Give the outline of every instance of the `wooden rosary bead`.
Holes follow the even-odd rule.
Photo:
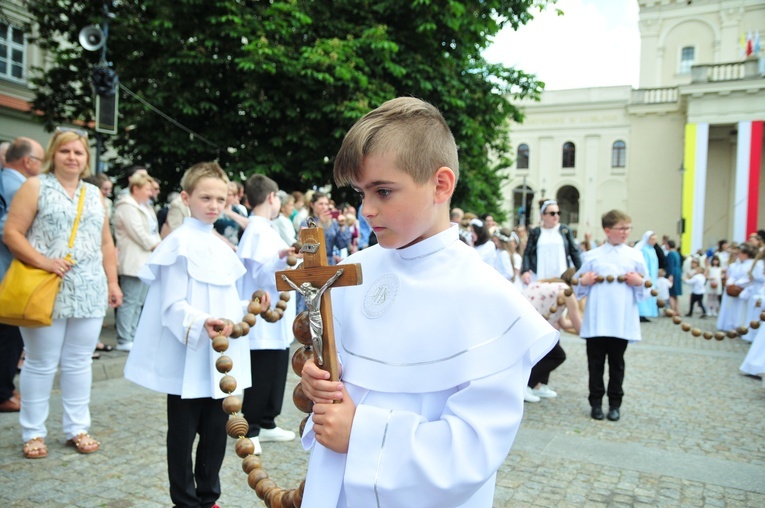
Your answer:
[[[298,488],[299,494],[300,492],[301,498],[304,494],[305,484],[305,480],[306,479],[302,480]]]
[[[266,310],[266,308],[264,304],[263,305],[264,296],[266,295],[266,291],[262,289],[259,289],[254,292],[253,293],[251,299],[252,301],[257,302],[261,304],[261,308],[260,311]],[[258,312],[254,312],[255,314],[260,313]]]
[[[678,325],[682,323],[682,319],[680,316],[674,315],[672,318],[674,324]]]
[[[723,332],[719,331],[715,332],[714,333],[714,338],[718,341],[719,341],[723,340],[726,336],[727,335]]]
[[[286,301],[280,300],[275,304],[275,308],[280,309],[283,311],[287,310],[288,304]]]
[[[667,317],[671,317],[675,316],[676,312],[673,310],[669,308],[668,308],[666,309],[665,310],[665,314]]]
[[[232,438],[237,439],[241,436],[245,436],[249,428],[249,425],[245,418],[241,416],[233,416],[229,418],[226,424],[226,431],[228,436]]]
[[[303,345],[311,345],[313,344],[311,336],[310,324],[308,311],[303,311],[297,315],[293,323],[292,329],[295,339]]]
[[[691,334],[695,337],[699,337],[702,335],[702,331],[701,330],[697,328],[693,328],[692,330],[691,328]]]
[[[309,418],[309,416],[307,416],[302,419],[300,424],[299,427],[299,435],[302,437],[304,433],[305,427]]]
[[[578,278],[575,278],[575,277],[571,279],[571,285],[574,286],[578,285]]]
[[[242,336],[245,336],[249,334],[250,332],[250,325],[244,322],[241,322],[240,325],[242,329]]]
[[[226,374],[231,371],[233,367],[233,363],[232,359],[228,356],[223,355],[217,359],[215,364],[216,370],[220,373]]]
[[[564,297],[559,295],[556,300],[557,305],[560,306],[564,305],[565,303],[565,299]]]
[[[739,335],[738,334],[736,330],[728,330],[726,334],[728,338],[734,339],[735,338]]]
[[[613,275],[610,275],[606,276],[606,281],[610,283],[612,283],[614,281],[614,277]]]
[[[285,302],[289,302],[291,298],[291,294],[289,292],[285,291],[280,293],[280,300]]]
[[[626,277],[624,275],[621,275],[617,276],[617,281],[621,283],[624,283],[626,281]]]
[[[710,340],[713,338],[714,334],[711,332],[704,332],[703,335],[704,339],[709,340]]]
[[[248,475],[248,483],[251,489],[256,490],[258,483],[269,478],[268,473],[264,469],[260,468],[256,468],[251,471]]]
[[[312,350],[309,346],[305,346],[296,350],[292,357],[291,362],[292,370],[298,377],[302,376],[302,371],[306,361],[312,357]]]
[[[765,321],[765,311],[763,311],[760,315],[760,319],[761,321]]]
[[[297,489],[286,490],[282,498],[282,504],[284,508],[295,508],[295,500],[297,493]]]
[[[235,447],[235,451],[238,456],[243,459],[253,454],[255,450],[254,444],[252,440],[243,436],[236,441]]]
[[[651,288],[653,284],[652,284],[651,280],[645,280],[644,283],[644,287],[647,288]]]
[[[242,406],[242,402],[238,396],[230,395],[223,399],[222,405],[224,412],[230,415],[235,414],[241,411]]]
[[[555,306],[554,303],[550,308],[550,313],[553,314],[556,312],[557,312],[558,308],[556,304]],[[546,319],[549,319],[549,315],[548,315]]]
[[[570,288],[566,288],[564,291],[564,295],[567,297],[572,295],[573,294],[573,290]]]
[[[657,299],[657,305],[659,308],[663,308],[667,305],[666,304],[665,300],[661,299]]]
[[[305,394],[302,389],[302,383],[298,383],[295,387],[293,391],[293,402],[297,408],[301,411],[305,413],[311,413],[313,406],[313,402]]]
[[[262,307],[259,300],[252,300],[248,305],[247,309],[248,313],[255,315],[260,314],[261,311],[262,313]]]
[[[654,297],[658,296],[658,291],[656,289],[652,289],[650,292],[650,294]]]
[[[690,331],[691,329],[691,325],[687,323],[682,323],[681,325],[681,329],[686,332]]]
[[[237,323],[233,326],[232,331],[230,337],[234,338],[235,339],[241,337],[243,334],[243,330],[241,324],[242,323]]]
[[[280,487],[276,487],[267,493],[266,497],[264,500],[268,508],[284,508],[282,502],[283,496],[286,491]]]
[[[229,346],[229,340],[226,336],[218,335],[212,341],[212,345],[213,349],[217,352],[222,352],[227,350]]]
[[[601,283],[604,282],[605,278],[601,275],[597,275],[596,277],[596,281],[597,283]]]
[[[295,266],[297,263],[297,257],[293,254],[289,254],[291,255],[288,255],[286,260],[286,264],[291,267]]]
[[[302,504],[303,494],[301,490],[299,489],[295,489],[295,495],[293,503],[294,508],[301,508]]]
[[[754,320],[750,322],[750,328],[751,328],[755,330],[759,328],[760,326],[760,321]]]
[[[233,376],[229,375],[224,375],[221,379],[219,383],[219,387],[223,392],[228,394],[233,393],[236,389],[237,384],[236,380]]]
[[[737,334],[741,336],[746,335],[748,332],[748,327],[744,326],[740,326],[736,328],[736,330]]]
[[[265,499],[267,493],[274,488],[276,488],[276,483],[268,477],[259,481],[254,487],[256,494],[261,500]],[[249,475],[248,477],[248,484],[249,482]]]
[[[250,327],[255,326],[256,320],[256,315],[252,313],[249,312],[244,316],[242,321],[249,325]]]
[[[243,459],[242,464],[242,468],[245,473],[249,475],[250,472],[255,469],[262,468],[262,461],[260,457],[256,455],[249,455]]]

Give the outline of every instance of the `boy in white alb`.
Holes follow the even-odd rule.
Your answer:
[[[315,404],[302,439],[305,447],[312,449],[302,506],[321,507],[492,506],[496,473],[510,449],[522,417],[524,392],[530,369],[556,342],[559,334],[537,313],[512,284],[459,239],[458,225],[449,223],[449,204],[459,175],[456,142],[438,109],[415,98],[399,98],[387,102],[358,121],[347,134],[335,161],[334,179],[338,185],[351,185],[362,195],[364,215],[380,243],[350,256],[345,263],[361,263],[364,283],[332,292],[337,348],[342,370],[340,382],[328,382],[328,374],[308,360],[302,373],[303,390]],[[487,315],[502,317],[489,320],[480,318]]]
[[[603,245],[584,253],[583,263],[576,275],[579,284],[575,287],[577,298],[587,297],[580,337],[586,340],[589,377],[589,400],[591,408],[591,417],[597,420],[603,420],[602,399],[607,394],[609,402],[608,420],[619,421],[623,394],[624,356],[628,343],[640,341],[641,336],[638,303],[649,296],[650,292],[644,286],[647,271],[643,253],[624,244],[632,231],[630,216],[616,209],[602,215],[602,224],[607,240]],[[603,380],[606,358],[609,366],[609,379],[607,392]],[[614,282],[597,282],[597,276],[607,277],[614,276]],[[625,283],[620,283],[615,279],[619,276],[625,276]]]
[[[182,199],[192,214],[155,249],[138,275],[149,287],[147,298],[137,327],[134,344],[125,367],[125,378],[154,391],[167,393],[167,412],[168,422],[167,449],[170,496],[174,506],[199,506],[206,508],[214,506],[221,493],[219,473],[225,453],[227,416],[218,400],[225,396],[218,386],[223,375],[216,370],[215,363],[220,355],[213,350],[210,339],[218,335],[217,326],[225,337],[231,333],[232,326],[223,320],[241,321],[246,303],[240,300],[235,283],[246,271],[232,250],[213,234],[213,224],[225,206],[228,180],[224,171],[215,162],[198,164],[190,168],[182,179]],[[251,386],[248,347],[246,339],[233,339],[225,354],[233,359],[233,369],[228,373],[236,378],[239,389]],[[192,467],[192,449],[197,433],[196,467]]]
[[[293,338],[292,325],[295,315],[295,299],[291,299],[282,319],[271,324],[260,317],[246,338],[249,344],[251,365],[252,387],[245,390],[242,412],[249,424],[247,436],[253,441],[256,455],[261,453],[261,442],[272,441],[288,441],[295,438],[295,433],[276,426],[275,419],[281,412],[289,364],[289,349]],[[281,200],[277,197],[278,187],[274,180],[256,173],[247,180],[245,187],[248,202],[252,208],[250,220],[238,245],[237,255],[246,268],[247,274],[236,282],[240,297],[248,300],[257,289],[267,291],[272,302],[279,302],[279,293],[276,288],[275,272],[288,269],[286,257],[295,250],[288,246],[273,226],[272,221],[280,212]]]
[[[706,317],[706,310],[703,303],[703,298],[706,291],[706,278],[698,260],[694,259],[691,266],[693,275],[683,280],[691,286],[690,308],[685,317],[691,317],[693,314],[693,308],[697,302],[702,311],[701,318]]]

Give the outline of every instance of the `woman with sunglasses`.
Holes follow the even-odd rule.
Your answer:
[[[581,266],[581,259],[578,247],[568,226],[560,223],[560,209],[556,200],[544,199],[539,202],[541,222],[539,227],[530,230],[523,258],[521,276],[523,283],[527,285],[533,280],[555,278],[572,266],[578,270]]]
[[[46,421],[49,411],[49,401],[56,371],[61,368],[60,384],[63,409],[63,431],[67,445],[86,455],[99,450],[99,443],[88,434],[91,422],[89,406],[92,380],[91,355],[98,341],[107,306],[116,307],[121,304],[122,296],[117,279],[116,258],[103,196],[97,187],[82,180],[90,175],[90,150],[86,131],[59,128],[52,138],[43,158],[41,176],[27,179],[16,194],[8,214],[3,240],[17,259],[30,265],[55,274],[63,279],[54,305],[52,325],[40,328],[20,327],[26,353],[26,360],[20,376],[21,405],[20,422],[24,444],[23,453],[26,458],[35,459],[46,457],[48,453],[44,440],[47,435]],[[68,247],[80,199],[84,192],[83,205],[73,247]]]

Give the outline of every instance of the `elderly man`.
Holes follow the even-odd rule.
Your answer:
[[[15,139],[10,143],[6,152],[1,176],[3,197],[9,207],[17,190],[26,179],[40,174],[44,151],[40,143],[26,137],[20,137]],[[20,410],[20,395],[15,389],[13,380],[16,373],[17,365],[23,349],[23,343],[18,327],[0,324],[0,412],[16,412]],[[4,243],[0,242],[0,280],[4,276],[13,257]],[[7,209],[0,214],[0,238],[4,230],[7,214]]]

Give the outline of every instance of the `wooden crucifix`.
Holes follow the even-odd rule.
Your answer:
[[[303,254],[303,263],[298,269],[276,272],[276,286],[279,291],[296,290],[305,297],[314,347],[314,360],[317,365],[330,373],[330,380],[335,381],[339,380],[339,371],[337,359],[337,350],[335,344],[330,292],[330,288],[362,284],[361,264],[347,264],[336,266],[328,266],[325,243],[324,230],[311,221],[308,227],[301,230],[299,235],[302,246],[299,252]]]

